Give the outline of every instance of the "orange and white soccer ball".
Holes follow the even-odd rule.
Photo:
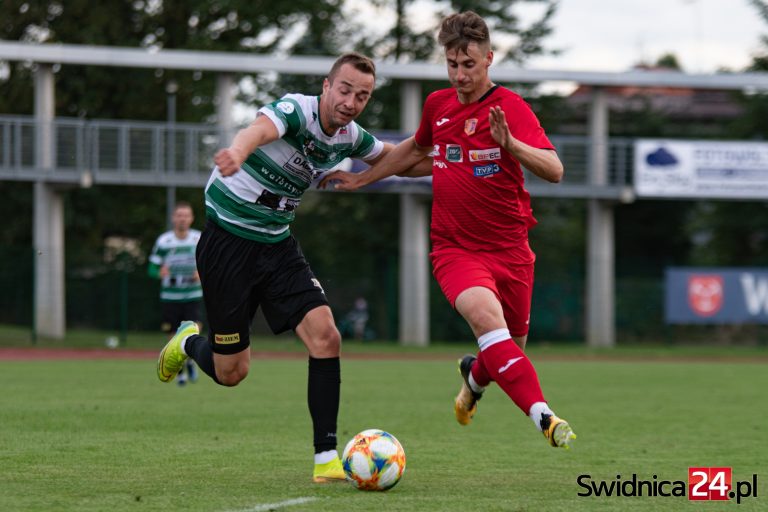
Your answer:
[[[401,444],[392,434],[378,429],[368,429],[357,434],[350,440],[343,451],[342,460],[343,467],[348,481],[360,490],[377,491],[385,491],[396,485],[401,478],[405,469],[406,461],[405,454]]]

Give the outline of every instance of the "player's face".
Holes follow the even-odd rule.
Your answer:
[[[183,232],[189,230],[194,220],[193,212],[190,208],[184,207],[180,207],[175,209],[172,216],[172,222],[174,230]]]
[[[349,64],[343,64],[331,83],[327,78],[323,85],[323,94],[321,104],[321,120],[323,127],[330,133],[334,132],[339,128],[347,125],[361,114],[370,99],[374,86],[374,76],[360,71]]]
[[[488,74],[488,70],[493,58],[493,52],[483,46],[479,46],[476,42],[472,42],[468,45],[466,53],[459,49],[449,49],[445,51],[449,81],[461,96],[468,97],[473,101],[477,99],[474,95],[480,95],[484,94],[490,81]]]

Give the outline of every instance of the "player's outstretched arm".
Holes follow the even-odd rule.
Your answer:
[[[554,183],[560,182],[564,172],[563,166],[556,152],[552,150],[533,147],[513,137],[509,129],[504,111],[499,106],[490,108],[489,119],[492,137],[523,166],[544,180]]]
[[[397,176],[404,177],[414,178],[416,177],[431,176],[433,171],[433,157],[427,156],[410,168],[402,172],[397,174]]]
[[[250,153],[252,153],[257,147],[265,145],[278,139],[280,135],[276,126],[267,116],[260,115],[247,127],[238,132],[229,147],[219,150],[214,157],[214,162],[223,176],[229,176],[237,172]]]
[[[380,180],[409,170],[421,162],[433,148],[429,146],[425,147],[419,146],[415,143],[414,137],[409,137],[382,156],[372,161],[372,166],[366,170],[359,173],[351,173],[343,171],[334,171],[325,175],[318,185],[319,188],[325,188],[332,183],[335,190],[352,191]]]

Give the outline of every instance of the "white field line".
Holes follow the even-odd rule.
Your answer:
[[[282,508],[307,503],[319,499],[315,497],[298,497],[300,498],[291,499],[280,502],[274,503],[256,505],[250,508],[237,510],[232,512],[266,512]]]

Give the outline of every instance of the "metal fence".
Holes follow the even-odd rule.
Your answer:
[[[0,116],[0,179],[33,181],[40,180],[89,184],[109,184],[203,186],[208,178],[214,153],[221,145],[222,138],[217,126],[202,124],[57,118],[53,123],[50,150],[52,165],[49,169],[41,168],[36,157],[38,123],[32,116]],[[633,156],[633,143],[632,139],[610,138],[608,150],[609,168],[608,184],[598,187],[590,184],[590,139],[586,136],[551,136],[567,171],[561,186],[553,187],[530,180],[530,190],[533,195],[573,197],[619,197],[624,189],[630,185]]]
[[[124,121],[57,118],[52,124],[52,166],[48,169],[39,167],[37,157],[37,123],[34,118],[19,116],[0,116],[0,179],[25,180],[42,180],[61,182],[81,182],[85,180],[101,184],[172,185],[187,186],[204,184],[209,175],[213,153],[219,146],[220,134],[215,126],[201,124]]]

